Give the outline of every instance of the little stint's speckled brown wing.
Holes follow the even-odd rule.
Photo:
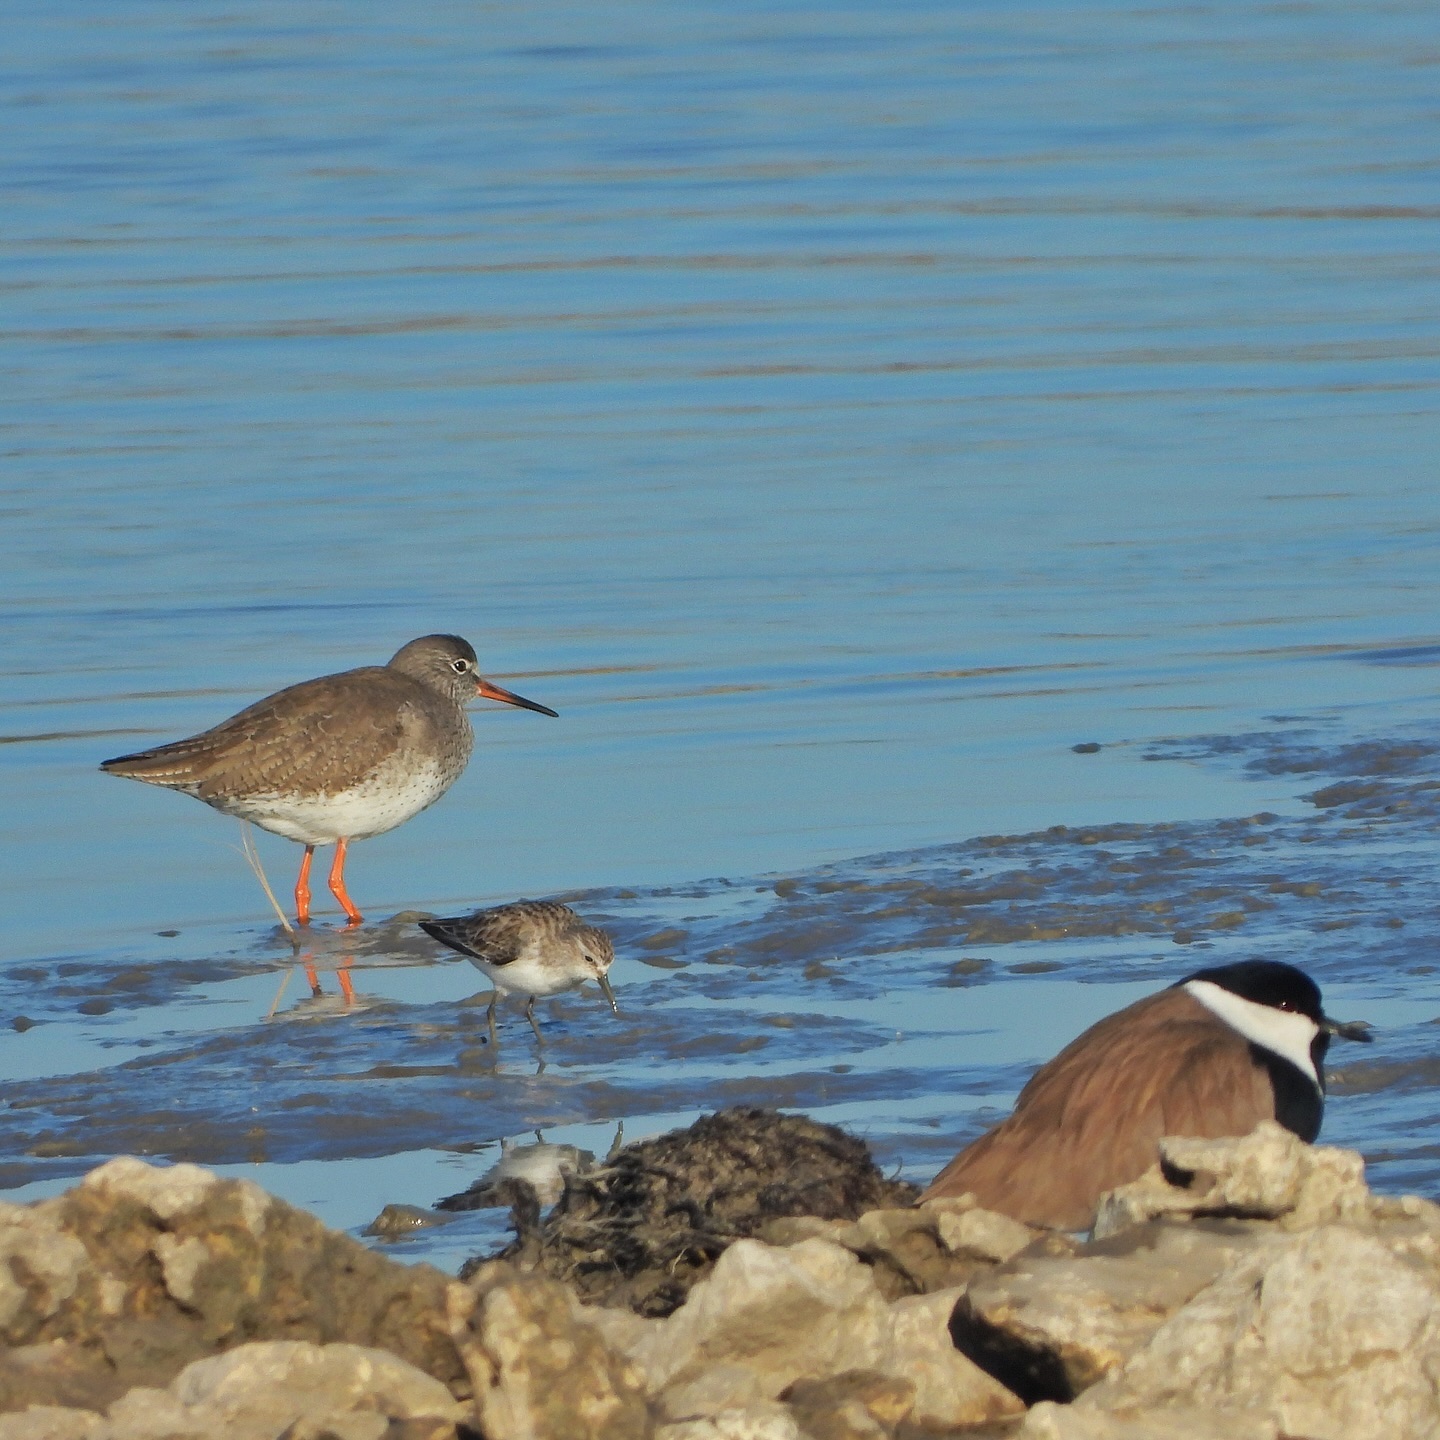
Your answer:
[[[1247,1042],[1183,990],[1169,988],[1099,1022],[1038,1071],[1022,1091],[1012,1115],[961,1152],[936,1177],[925,1197],[974,1193],[980,1205],[1031,1224],[1069,1230],[1088,1228],[1102,1193],[1137,1178],[1157,1160],[1159,1139],[1166,1135],[1213,1137],[1248,1134],[1261,1119],[1274,1118],[1274,1094],[1269,1073]]]
[[[544,1042],[533,1010],[536,997],[554,995],[594,979],[614,1013],[620,1013],[607,974],[615,956],[610,938],[560,902],[522,900],[463,916],[417,922],[428,935],[467,957],[493,984],[487,1019],[492,1041],[496,1036],[495,1014],[500,993],[527,995],[526,1015],[539,1044]]]
[[[533,941],[538,931],[542,937],[555,938],[580,930],[584,924],[575,912],[561,902],[521,900],[467,915],[419,921],[421,928],[445,945],[498,969],[517,961]]]

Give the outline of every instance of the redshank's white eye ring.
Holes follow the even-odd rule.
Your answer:
[[[468,672],[471,667],[470,662],[462,657],[453,661],[451,668],[458,674],[462,675]]]

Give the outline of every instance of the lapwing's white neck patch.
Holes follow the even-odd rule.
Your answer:
[[[1311,1045],[1320,1029],[1311,1018],[1301,1013],[1285,1011],[1244,998],[1210,981],[1190,980],[1182,986],[1188,993],[1247,1040],[1275,1054],[1293,1065],[1323,1092],[1323,1084],[1316,1070],[1311,1053]]]

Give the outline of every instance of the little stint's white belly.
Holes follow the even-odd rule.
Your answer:
[[[552,995],[574,987],[593,977],[589,968],[578,962],[572,965],[554,958],[542,959],[532,954],[526,954],[502,966],[496,966],[471,956],[465,957],[490,980],[497,990],[506,993],[540,996]]]

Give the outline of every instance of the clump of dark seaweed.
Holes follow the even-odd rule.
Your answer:
[[[689,1128],[626,1146],[595,1171],[567,1176],[564,1194],[542,1223],[533,1193],[513,1195],[517,1240],[495,1257],[534,1266],[573,1285],[586,1302],[628,1307],[642,1315],[663,1316],[675,1311],[730,1243],[756,1234],[773,1218],[803,1216],[852,1221],[868,1210],[914,1203],[918,1187],[882,1176],[863,1141],[834,1126],[757,1107],[736,1107],[703,1117]],[[477,1258],[463,1269],[462,1278],[485,1262]]]

